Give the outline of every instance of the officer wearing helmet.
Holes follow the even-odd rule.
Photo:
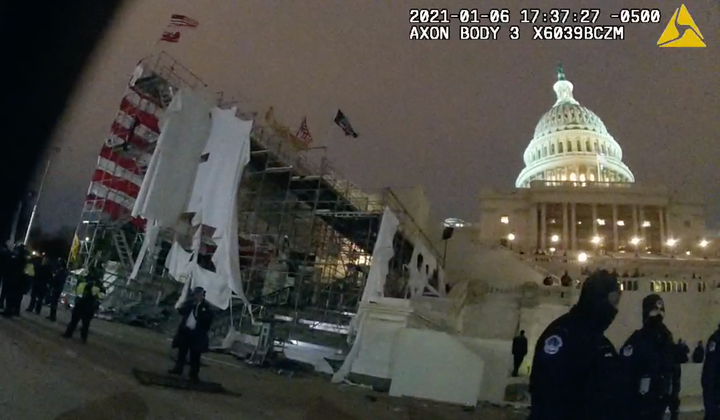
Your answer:
[[[630,418],[640,420],[662,420],[666,411],[671,405],[674,396],[673,387],[679,385],[673,383],[676,364],[675,358],[676,346],[672,334],[664,324],[665,308],[663,299],[658,294],[650,294],[643,299],[642,304],[643,327],[632,334],[621,348],[620,353],[627,377],[626,401]],[[678,415],[678,408],[673,403],[672,418],[676,420]]]
[[[617,315],[621,292],[617,278],[602,270],[593,274],[584,282],[578,303],[566,314],[553,321],[540,336],[535,349],[530,380],[531,408],[530,420],[615,420],[622,417],[618,411],[622,409],[618,401],[621,396],[617,385],[622,382],[622,366],[615,348],[604,334]]]
[[[707,350],[705,359],[703,365],[701,381],[703,393],[703,401],[705,412],[705,420],[720,420],[720,325],[716,330],[707,341]]]

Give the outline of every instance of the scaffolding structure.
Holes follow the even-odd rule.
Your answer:
[[[394,253],[385,287],[385,296],[403,298],[409,296],[407,264],[411,261],[414,245],[419,242],[439,261],[439,254],[392,190],[369,194],[347,181],[334,169],[325,155],[325,148],[304,147],[286,127],[275,124],[264,124],[256,119],[251,134],[251,158],[244,171],[237,197],[239,255],[244,292],[250,302],[249,308],[239,301],[215,319],[214,334],[222,338],[231,325],[247,333],[258,326],[248,322],[248,312],[283,321],[289,339],[339,347],[345,344],[350,323],[357,310],[371,263],[371,257],[385,208],[390,208],[400,221],[394,240]],[[157,306],[169,282],[178,287],[184,279],[169,279],[163,263],[174,240],[188,249],[192,239],[192,233],[163,229],[154,247],[155,252],[144,257],[142,275],[134,282],[127,281],[144,238],[145,220],[131,217],[131,211],[159,135],[159,120],[178,89],[202,90],[209,96],[202,80],[164,53],[141,61],[142,73],[135,75],[128,88],[110,134],[102,149],[77,231],[81,243],[78,268],[104,267],[106,285],[115,288],[114,298],[121,306],[154,299]],[[205,236],[197,260],[201,267],[210,269],[215,246]]]
[[[340,175],[327,158],[324,147],[310,148],[298,147],[299,141],[287,135],[287,131],[256,122],[251,137],[251,159],[245,170],[238,195],[240,256],[245,292],[251,303],[264,309],[263,315],[286,321],[289,338],[337,347],[345,343],[351,319],[356,313],[364,288],[385,207],[389,207],[401,222],[394,240],[394,254],[385,288],[385,296],[403,298],[409,296],[406,265],[410,263],[415,243],[419,241],[438,259],[438,253],[394,192],[389,188],[376,193],[366,193]],[[243,318],[242,314],[247,314],[241,304],[234,323],[244,330],[252,328]]]
[[[145,231],[145,220],[130,216],[160,133],[160,121],[175,92],[181,89],[199,90],[207,87],[204,82],[166,53],[161,53],[140,61],[132,78],[128,84],[108,135],[103,143],[76,231],[76,238],[80,245],[71,265],[75,272],[86,272],[92,269],[101,269],[107,287],[111,287],[123,293],[123,299],[140,300],[138,293],[127,290],[126,280],[131,271]]]

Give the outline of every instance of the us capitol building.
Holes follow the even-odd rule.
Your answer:
[[[613,253],[630,253],[650,255],[664,255],[705,256],[712,253],[711,244],[705,236],[705,213],[701,203],[681,202],[664,187],[636,184],[634,174],[623,161],[623,149],[596,114],[579,103],[573,96],[573,84],[567,80],[560,65],[554,87],[557,99],[553,107],[543,115],[535,129],[534,135],[523,155],[525,166],[516,180],[516,190],[509,193],[482,191],[481,196],[479,233],[483,242],[503,241],[516,248],[531,253],[578,255]]]

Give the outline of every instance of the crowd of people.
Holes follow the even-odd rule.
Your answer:
[[[29,295],[29,304],[25,312],[40,315],[44,307],[49,307],[47,319],[52,322],[57,321],[57,311],[69,274],[65,261],[61,257],[53,261],[48,257],[31,254],[24,245],[20,244],[11,250],[7,247],[0,248],[0,307],[2,316],[9,318],[20,316],[23,297]],[[63,336],[71,339],[78,324],[82,321],[81,336],[83,342],[87,341],[90,323],[98,308],[104,292],[101,280],[98,275],[88,275],[79,280],[74,290],[76,297],[74,301],[71,319]]]
[[[0,251],[0,303],[1,315],[5,317],[15,317],[20,316],[23,296],[30,294],[30,302],[25,311],[37,314],[41,313],[43,307],[47,304],[51,307],[47,318],[52,321],[56,321],[57,306],[68,276],[68,272],[64,260],[60,259],[53,261],[47,257],[31,255],[24,245],[19,245],[11,250],[5,246]]]
[[[65,261],[61,257],[53,262],[49,257],[32,255],[23,244],[11,250],[4,245],[0,250],[0,314],[6,318],[19,317],[24,295],[30,295],[29,304],[25,311],[31,314],[41,314],[43,307],[49,307],[48,320],[53,322],[57,321],[57,311],[69,274]],[[200,356],[209,349],[209,332],[213,319],[213,311],[205,299],[205,291],[200,287],[195,287],[191,297],[178,309],[182,318],[173,342],[173,348],[179,349],[176,365],[169,373],[182,376],[186,362],[191,366],[189,376],[192,381],[199,381]],[[71,318],[62,337],[71,339],[79,324],[81,341],[87,342],[91,322],[98,310],[105,293],[101,272],[91,269],[84,276],[80,276],[73,290],[75,296],[72,305]]]
[[[628,338],[618,352],[604,334],[616,317],[621,296],[621,289],[617,276],[603,270],[591,274],[583,285],[578,303],[566,314],[553,321],[540,336],[535,347],[530,378],[531,410],[530,420],[662,420],[669,411],[671,420],[679,417],[681,365],[689,362],[690,348],[681,340],[675,341],[672,334],[664,323],[665,305],[661,296],[652,293],[642,300],[643,325]],[[706,420],[720,420],[720,347],[720,325],[708,340],[705,348],[700,341],[692,356],[692,362],[703,364],[701,381]],[[527,340],[522,332],[513,342],[514,367],[513,375],[517,377],[518,369],[527,351]]]

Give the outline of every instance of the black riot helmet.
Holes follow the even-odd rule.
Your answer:
[[[659,319],[663,319],[665,315],[665,307],[664,302],[661,296],[657,294],[650,294],[643,299],[642,304],[642,311],[643,323],[647,323],[650,319],[654,318],[659,317]]]
[[[574,309],[591,322],[592,327],[604,332],[613,322],[618,312],[617,307],[619,303],[621,290],[617,278],[605,270],[601,270],[594,273],[586,279],[583,285],[578,303]]]

